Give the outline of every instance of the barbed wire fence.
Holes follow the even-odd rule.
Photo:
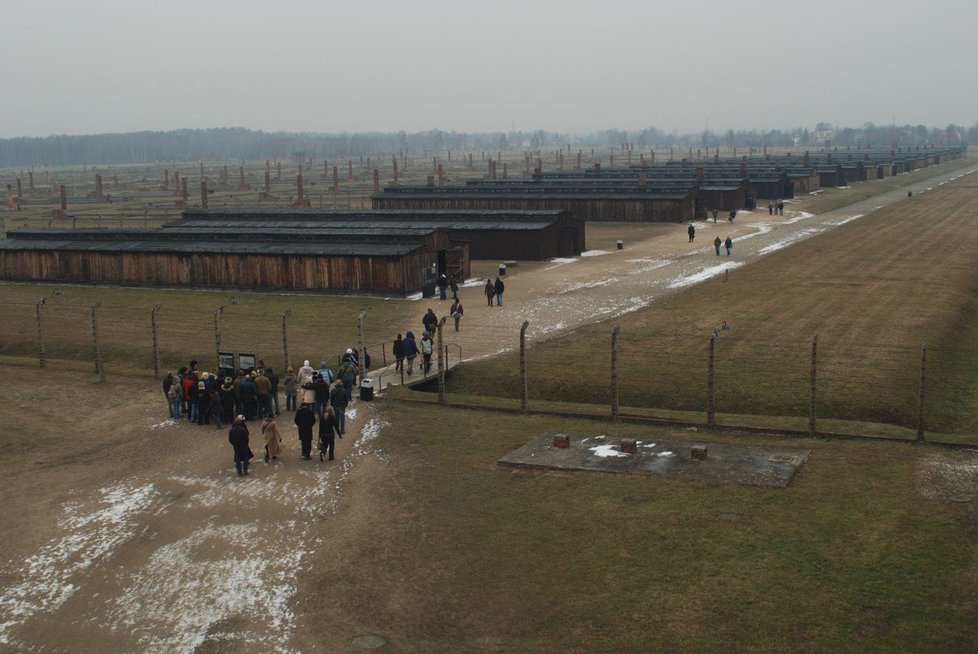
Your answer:
[[[332,319],[298,301],[292,309],[258,316],[235,305],[230,299],[213,312],[185,311],[163,302],[135,315],[130,307],[105,303],[81,303],[53,292],[35,304],[7,301],[0,324],[3,328],[0,354],[49,368],[67,362],[90,364],[95,380],[114,374],[164,374],[197,359],[204,370],[218,367],[218,351],[257,354],[280,372],[307,359],[315,366],[323,362],[335,367],[347,348],[356,349],[379,376],[380,387],[438,376],[439,367],[453,373],[442,382],[440,391],[518,400],[525,411],[538,402],[565,402],[607,406],[612,421],[643,409],[702,413],[707,426],[717,423],[717,415],[765,415],[808,419],[808,432],[818,434],[820,420],[875,422],[915,429],[919,440],[931,426],[947,428],[947,416],[928,415],[929,400],[948,392],[947,382],[927,368],[928,347],[855,342],[833,343],[817,337],[764,341],[721,328],[711,334],[663,333],[650,338],[611,328],[604,343],[578,334],[555,339],[545,330],[536,333],[506,325],[464,323],[461,332],[455,332],[450,318],[443,324],[441,344],[435,348],[432,370],[424,371],[418,362],[414,377],[394,369],[393,336],[388,324]],[[422,332],[421,323],[397,331]]]

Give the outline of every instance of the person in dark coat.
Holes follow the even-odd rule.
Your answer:
[[[687,231],[688,233],[688,242],[692,243],[693,241],[694,243],[695,235],[696,231],[694,225],[690,224]]]
[[[233,448],[234,454],[234,461],[238,476],[248,476],[248,471],[249,461],[251,454],[249,446],[249,432],[244,415],[238,415],[235,419],[229,431],[229,435],[228,439]]]
[[[438,318],[430,307],[427,312],[423,317],[422,322],[425,330],[432,334],[437,328],[438,322]]]
[[[197,384],[197,393],[196,397],[197,407],[197,425],[209,424],[209,418],[210,398],[206,388],[206,383],[200,380]]]
[[[460,321],[464,314],[464,309],[461,302],[456,298],[451,308],[451,315],[454,321],[455,331],[459,331]]]
[[[720,249],[722,245],[722,243],[721,239],[717,236],[714,241],[714,245],[717,257],[718,256],[720,255]]]
[[[493,306],[493,301],[495,294],[495,288],[494,284],[492,280],[487,279],[487,281],[484,290],[485,295],[487,296],[488,306]]]
[[[326,379],[317,373],[314,373],[313,380],[313,388],[315,396],[315,403],[313,408],[316,415],[321,415],[329,400],[330,386]]]
[[[329,392],[329,400],[328,405],[332,408],[334,417],[336,421],[339,434],[345,434],[345,411],[351,399],[350,393],[341,382],[337,381]]]
[[[172,372],[168,372],[162,383],[162,388],[166,403],[167,401],[168,412],[171,418],[175,418],[179,419],[179,414],[175,416],[173,414],[173,404],[172,400],[169,396],[169,392],[174,383],[174,375]]]
[[[394,340],[392,349],[395,360],[395,371],[401,370],[403,369],[404,351],[404,342],[400,333],[399,332]]]
[[[503,294],[505,290],[505,285],[503,281],[497,276],[494,283],[494,289],[496,300],[497,306],[503,306]]]
[[[447,296],[447,290],[449,285],[449,281],[444,273],[440,273],[438,277],[436,283],[438,288],[440,300],[445,300]]]
[[[725,248],[728,256],[731,254],[733,243],[732,239],[728,236],[725,240],[724,245]]]
[[[736,209],[732,209],[729,213],[729,222],[733,223],[736,217],[737,213]]]
[[[327,406],[325,414],[321,415],[319,421],[318,439],[319,445],[319,455],[320,461],[323,461],[324,455],[328,455],[328,460],[334,460],[335,436],[342,438],[342,431],[339,430],[337,419],[331,406]]]
[[[223,411],[223,421],[227,423],[232,423],[234,418],[235,392],[232,378],[228,376],[224,378],[224,382],[219,391],[221,398],[221,403]]]
[[[266,377],[268,378],[271,385],[271,393],[274,410],[275,415],[280,415],[279,402],[279,383],[280,379],[278,374],[276,374],[271,366],[266,369]]]
[[[208,394],[209,399],[208,414],[208,418],[215,423],[215,429],[221,429],[223,426],[223,407],[220,395],[218,390],[211,390]]]
[[[452,292],[454,300],[458,300],[458,288],[459,288],[457,279],[455,275],[452,275],[449,282],[449,287]]]
[[[718,212],[717,208],[712,210],[712,216],[715,224],[717,222]]]
[[[410,375],[413,373],[413,363],[419,351],[413,332],[408,331],[404,339],[404,356],[407,361],[407,374]]]
[[[245,375],[241,380],[239,384],[239,393],[243,409],[243,414],[247,420],[251,420],[255,418],[257,407],[257,388],[251,376]]]
[[[312,408],[309,404],[303,403],[297,411],[294,419],[294,423],[298,429],[298,433],[301,445],[302,458],[308,461],[311,457],[311,445],[313,433],[313,427],[316,422],[315,414]]]

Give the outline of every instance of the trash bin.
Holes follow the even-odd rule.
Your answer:
[[[500,263],[498,269],[498,275],[501,276],[505,276],[506,274],[506,264],[504,263]]]
[[[619,250],[623,250],[623,240],[618,240],[617,243],[617,249]]]
[[[360,400],[369,401],[373,400],[374,394],[373,380],[368,378],[361,381],[359,395]]]

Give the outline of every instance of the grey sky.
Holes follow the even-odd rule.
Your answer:
[[[440,129],[478,131],[543,128],[571,132],[652,126],[683,131],[810,126],[819,121],[852,126],[873,123],[974,124],[977,120],[978,4],[970,0],[818,0],[655,1],[463,0],[244,0],[221,2],[206,0],[53,0],[5,2],[0,52],[4,72],[0,87],[0,137],[227,126],[272,130],[333,132]]]

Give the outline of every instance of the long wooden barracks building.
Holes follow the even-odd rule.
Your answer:
[[[585,246],[583,222],[574,219],[568,212],[329,212],[291,209],[238,211],[220,210],[187,211],[182,219],[158,229],[16,229],[0,242],[0,280],[147,286],[399,294],[406,295],[430,287],[439,272],[465,280],[470,274],[470,251],[495,259],[532,259],[579,255]]]

